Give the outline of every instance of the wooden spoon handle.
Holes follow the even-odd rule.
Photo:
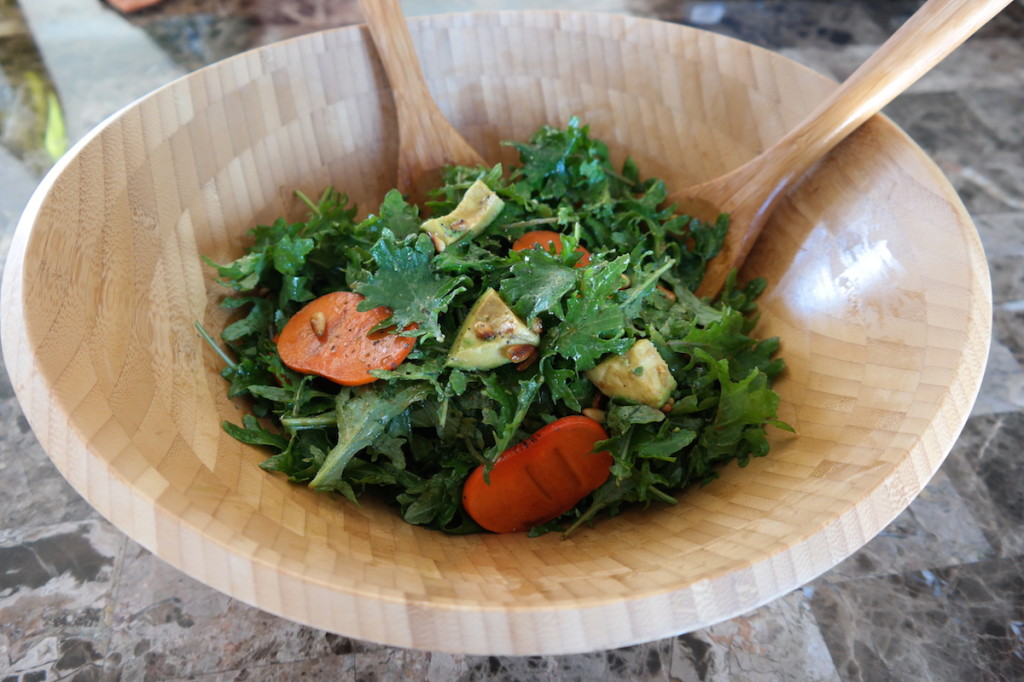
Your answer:
[[[484,160],[459,134],[444,117],[430,93],[417,57],[399,0],[359,0],[360,7],[367,21],[372,38],[385,69],[394,94],[399,132],[399,165],[398,189],[404,192],[411,192],[421,176],[449,164],[472,165],[484,165]]]
[[[827,99],[800,124],[773,146],[773,156],[784,151],[786,163],[779,163],[784,178],[797,178],[839,142],[909,87],[997,14],[1013,0],[930,0],[912,16]]]
[[[931,69],[1013,0],[929,0],[841,85],[799,124],[774,144],[749,162],[724,176],[687,190],[691,196],[700,198],[733,215],[734,232],[730,233],[722,252],[710,265],[698,293],[705,295],[716,295],[728,271],[741,265],[778,200],[795,181],[837,144]]]

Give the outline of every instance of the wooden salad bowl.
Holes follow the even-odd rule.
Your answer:
[[[826,157],[779,206],[741,274],[768,278],[758,336],[780,336],[788,370],[777,383],[783,419],[798,433],[771,430],[772,453],[684,495],[678,505],[635,509],[563,539],[558,534],[449,536],[404,523],[393,509],[369,500],[358,506],[286,481],[257,467],[265,454],[224,434],[221,420],[239,422],[246,406],[226,399],[220,360],[195,332],[197,319],[216,335],[227,321],[219,287],[201,255],[223,263],[242,254],[248,228],[280,216],[305,217],[294,190],[315,196],[328,184],[348,193],[367,213],[396,181],[395,105],[366,28],[356,26],[302,37],[243,54],[174,81],[112,117],[78,144],[42,182],[18,226],[3,280],[3,353],[18,396],[36,434],[60,471],[83,496],[123,531],[175,567],[239,600],[310,626],[392,645],[466,653],[556,654],[616,647],[691,630],[738,615],[805,583],[860,548],[909,504],[944,460],[965,422],[980,385],[990,338],[991,295],[985,257],[971,219],[935,164],[892,122],[877,116]],[[614,15],[548,12],[514,12],[426,17],[410,23],[431,89],[452,124],[490,161],[516,162],[502,139],[525,139],[541,124],[563,126],[575,114],[607,143],[617,164],[631,154],[644,172],[680,188],[722,173],[759,152],[801,119],[836,83],[769,51],[696,29]]]

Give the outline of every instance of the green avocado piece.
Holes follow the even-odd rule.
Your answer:
[[[661,356],[652,342],[646,339],[640,339],[624,354],[611,357],[603,361],[585,374],[605,396],[620,399],[657,408],[661,408],[670,397],[677,384],[667,364]]]
[[[454,210],[447,215],[430,219],[421,224],[420,229],[430,234],[437,251],[443,251],[448,246],[464,238],[477,235],[494,221],[505,205],[503,200],[482,181],[478,179],[468,189]]]
[[[482,370],[491,369],[512,362],[510,348],[516,346],[537,346],[540,342],[540,336],[516,315],[493,288],[488,288],[474,304],[459,330],[448,354],[446,365],[468,370]]]

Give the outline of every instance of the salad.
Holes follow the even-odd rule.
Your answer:
[[[721,466],[768,454],[767,426],[792,430],[777,418],[778,397],[770,383],[783,369],[778,339],[752,339],[763,280],[738,284],[733,272],[716,300],[700,300],[693,293],[729,229],[727,215],[709,223],[674,213],[663,181],[643,177],[632,159],[613,169],[606,146],[574,117],[565,128],[543,126],[525,142],[506,142],[518,151],[520,164],[514,168],[450,167],[427,205],[428,220],[395,189],[387,194],[376,212],[361,220],[345,195],[328,188],[316,202],[298,193],[310,210],[305,222],[278,221],[251,229],[253,245],[230,264],[207,262],[234,293],[222,301],[239,315],[221,334],[226,351],[199,328],[223,359],[228,396],[248,398],[252,413],[222,426],[238,440],[270,449],[262,468],[357,503],[361,494],[376,494],[392,502],[406,521],[451,533],[489,531],[568,532],[634,504],[671,503],[684,487],[712,482]]]

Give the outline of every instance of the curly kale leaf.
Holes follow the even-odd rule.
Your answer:
[[[414,324],[419,327],[414,331],[404,333],[410,336],[428,336],[441,341],[445,336],[438,318],[447,311],[456,295],[466,290],[467,277],[441,274],[433,267],[434,247],[427,234],[421,234],[400,240],[386,227],[380,237],[370,250],[376,269],[367,279],[356,284],[354,290],[366,297],[359,305],[359,310],[368,310],[382,305],[392,310],[391,316],[380,324],[381,328],[391,326],[404,330]]]
[[[607,192],[608,177],[605,171],[608,167],[608,148],[603,142],[590,138],[588,126],[582,125],[574,116],[565,130],[547,126],[542,127],[526,142],[506,142],[519,151],[522,167],[519,171],[523,179],[519,187],[521,194],[529,188],[533,197],[542,200],[557,200],[570,193],[582,196],[587,203],[597,200]]]
[[[501,282],[501,291],[519,315],[528,320],[549,311],[559,318],[565,318],[563,298],[578,285],[582,272],[563,256],[568,248],[570,254],[575,248],[575,239],[564,244],[562,254],[554,254],[538,248],[522,254],[516,254],[516,259],[509,269],[510,276]]]
[[[776,418],[780,398],[769,386],[768,376],[757,368],[740,380],[733,380],[727,359],[716,359],[700,348],[694,350],[695,356],[705,365],[718,384],[721,392],[713,420],[709,427],[702,430],[695,453],[689,460],[692,475],[706,482],[717,475],[713,467],[725,461],[736,459],[744,467],[752,456],[765,456],[769,448],[764,428],[769,424],[790,432],[793,428]]]
[[[390,190],[386,195],[379,212],[382,229],[388,229],[399,239],[403,239],[408,236],[418,234],[421,221],[418,210],[415,206],[406,202],[399,190]]]
[[[612,262],[596,262],[585,269],[578,290],[566,299],[564,319],[557,325],[546,331],[541,346],[541,357],[560,356],[574,362],[579,372],[591,369],[605,355],[620,354],[628,350],[633,341],[625,337],[626,321],[622,310],[611,297],[622,287],[622,277],[629,264],[629,256],[621,256]]]
[[[327,455],[321,467],[310,483],[310,487],[319,490],[335,490],[355,501],[355,496],[350,485],[344,478],[346,468],[352,458],[379,439],[391,421],[406,411],[411,405],[428,397],[434,391],[428,383],[385,384],[380,387],[372,385],[339,391],[334,416],[338,431],[337,442]]]

